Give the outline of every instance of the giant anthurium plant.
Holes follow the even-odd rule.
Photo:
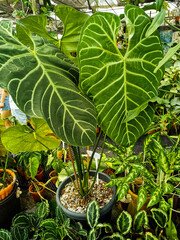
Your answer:
[[[158,93],[158,87],[164,73],[162,44],[157,30],[158,18],[153,23],[143,10],[135,6],[127,5],[125,9],[125,18],[128,34],[128,46],[125,52],[121,52],[116,45],[116,38],[120,23],[119,17],[110,13],[96,13],[90,17],[67,6],[58,6],[55,13],[62,21],[64,25],[64,34],[61,40],[53,39],[46,30],[47,19],[43,16],[32,16],[22,19],[17,25],[15,34],[10,23],[2,21],[0,25],[0,86],[8,91],[21,110],[30,116],[45,119],[54,133],[65,142],[72,146],[80,179],[88,175],[84,173],[78,147],[83,146],[93,145],[96,137],[96,125],[100,125],[104,133],[108,135],[115,143],[126,146],[134,144],[139,137],[143,134],[151,122],[154,112],[154,103]],[[69,54],[75,50],[78,54],[77,59],[73,59]],[[83,185],[80,184],[81,188],[80,194],[84,195]],[[164,16],[164,11],[159,16]],[[67,11],[66,17],[63,11]],[[78,67],[74,62],[78,62]],[[90,168],[89,164],[88,173]]]

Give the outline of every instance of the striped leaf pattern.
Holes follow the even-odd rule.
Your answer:
[[[118,16],[110,13],[97,13],[90,17],[85,24],[82,31],[78,50],[80,73],[80,85],[83,91],[93,100],[98,112],[98,123],[106,134],[118,144],[123,145],[131,145],[143,134],[151,122],[154,112],[154,105],[151,103],[133,119],[127,122],[125,120],[129,111],[140,106],[158,94],[157,90],[165,68],[161,67],[156,73],[152,73],[163,56],[163,52],[158,32],[156,31],[150,36],[146,38],[146,32],[151,23],[151,19],[145,14],[143,10],[129,4],[125,8],[125,15],[127,26],[129,33],[128,47],[125,54],[120,51],[116,44],[116,36],[120,26],[120,21]]]
[[[12,240],[12,238],[11,234],[8,230],[4,229],[0,229],[0,240]]]
[[[16,37],[1,24],[0,25],[0,74],[1,78],[0,82],[0,86],[8,91],[20,109],[28,115],[45,119],[53,132],[65,142],[72,145],[81,146],[93,145],[96,135],[96,109],[89,99],[81,93],[76,84],[77,84],[79,75],[77,67],[54,45],[41,37],[33,37],[32,40],[36,46],[33,51],[27,46],[23,45]]]

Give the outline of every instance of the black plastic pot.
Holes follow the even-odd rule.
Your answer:
[[[61,192],[67,184],[71,181],[70,177],[67,177],[66,179],[62,181],[62,182],[59,186],[56,193],[56,200],[57,204],[61,207],[63,211],[66,215],[68,217],[75,220],[83,222],[86,222],[86,214],[84,213],[79,213],[73,212],[69,210],[61,203],[60,198]],[[113,190],[113,194],[112,198],[108,204],[102,208],[100,210],[100,217],[101,219],[106,217],[108,213],[108,219],[110,219],[110,215],[113,206],[115,202],[116,194],[116,188],[114,185]],[[99,178],[104,181],[108,183],[111,179],[107,174],[100,172],[99,173]],[[90,171],[90,175],[93,176],[95,176],[95,171]],[[72,177],[73,181],[75,178],[74,174],[70,176]]]
[[[17,185],[15,183],[15,185],[12,191],[7,197],[0,201],[0,228],[9,228],[12,222],[12,218],[13,218],[15,214],[19,213],[21,209],[20,206],[20,198],[16,198]]]

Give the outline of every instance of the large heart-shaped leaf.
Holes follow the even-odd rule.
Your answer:
[[[78,70],[68,58],[54,45],[42,38],[37,36],[33,38],[35,45],[34,51],[20,42],[1,24],[0,27],[0,74],[1,78],[0,82],[0,86],[5,89],[11,94],[13,99],[22,111],[28,115],[43,118],[46,120],[53,132],[65,142],[72,145],[81,146],[85,146],[92,145],[96,136],[96,109],[89,99],[83,95],[76,85],[78,81]]]
[[[31,122],[33,123],[34,129],[24,125],[17,125],[13,127],[6,129],[2,134],[1,139],[4,145],[5,147],[6,145],[7,150],[16,154],[23,151],[33,152],[36,151],[41,151],[50,149],[54,149],[59,147],[61,141],[51,130],[47,124],[43,119],[32,118]]]
[[[129,111],[140,106],[145,102],[158,95],[158,86],[163,75],[164,69],[162,66],[155,74],[153,72],[159,62],[163,57],[163,53],[158,31],[156,31],[148,37],[146,37],[146,32],[151,24],[151,19],[145,14],[143,10],[129,4],[125,8],[125,16],[127,28],[129,33],[128,46],[125,53],[121,53],[116,44],[116,36],[120,26],[120,20],[116,15],[109,13],[96,13],[88,19],[83,28],[78,49],[80,73],[80,85],[82,89],[88,96],[92,98],[98,112],[98,123],[106,134],[117,143],[121,145],[127,145],[134,144],[137,139],[143,134],[151,122],[154,112],[153,104],[151,103],[136,116],[135,118],[128,122],[124,121]]]

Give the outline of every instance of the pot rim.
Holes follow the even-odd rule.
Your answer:
[[[65,185],[71,181],[70,177],[68,177],[64,179],[58,187],[57,191],[56,192],[56,199],[57,205],[59,205],[62,209],[63,211],[67,213],[67,215],[71,215],[73,214],[74,219],[77,219],[82,218],[82,221],[85,217],[86,219],[86,213],[79,213],[71,211],[68,209],[61,203],[60,198],[60,194]],[[100,208],[100,216],[102,216],[106,214],[109,210],[110,207],[112,207],[115,201],[116,195],[116,186],[114,186],[113,188],[112,186],[113,192],[113,194],[111,200],[102,208]],[[100,180],[103,176],[103,178],[107,178],[108,182],[111,180],[110,176],[102,172],[98,172],[99,174],[99,176]],[[95,174],[96,171],[94,170],[90,170],[90,174],[93,173]],[[74,181],[74,174],[71,175]]]

